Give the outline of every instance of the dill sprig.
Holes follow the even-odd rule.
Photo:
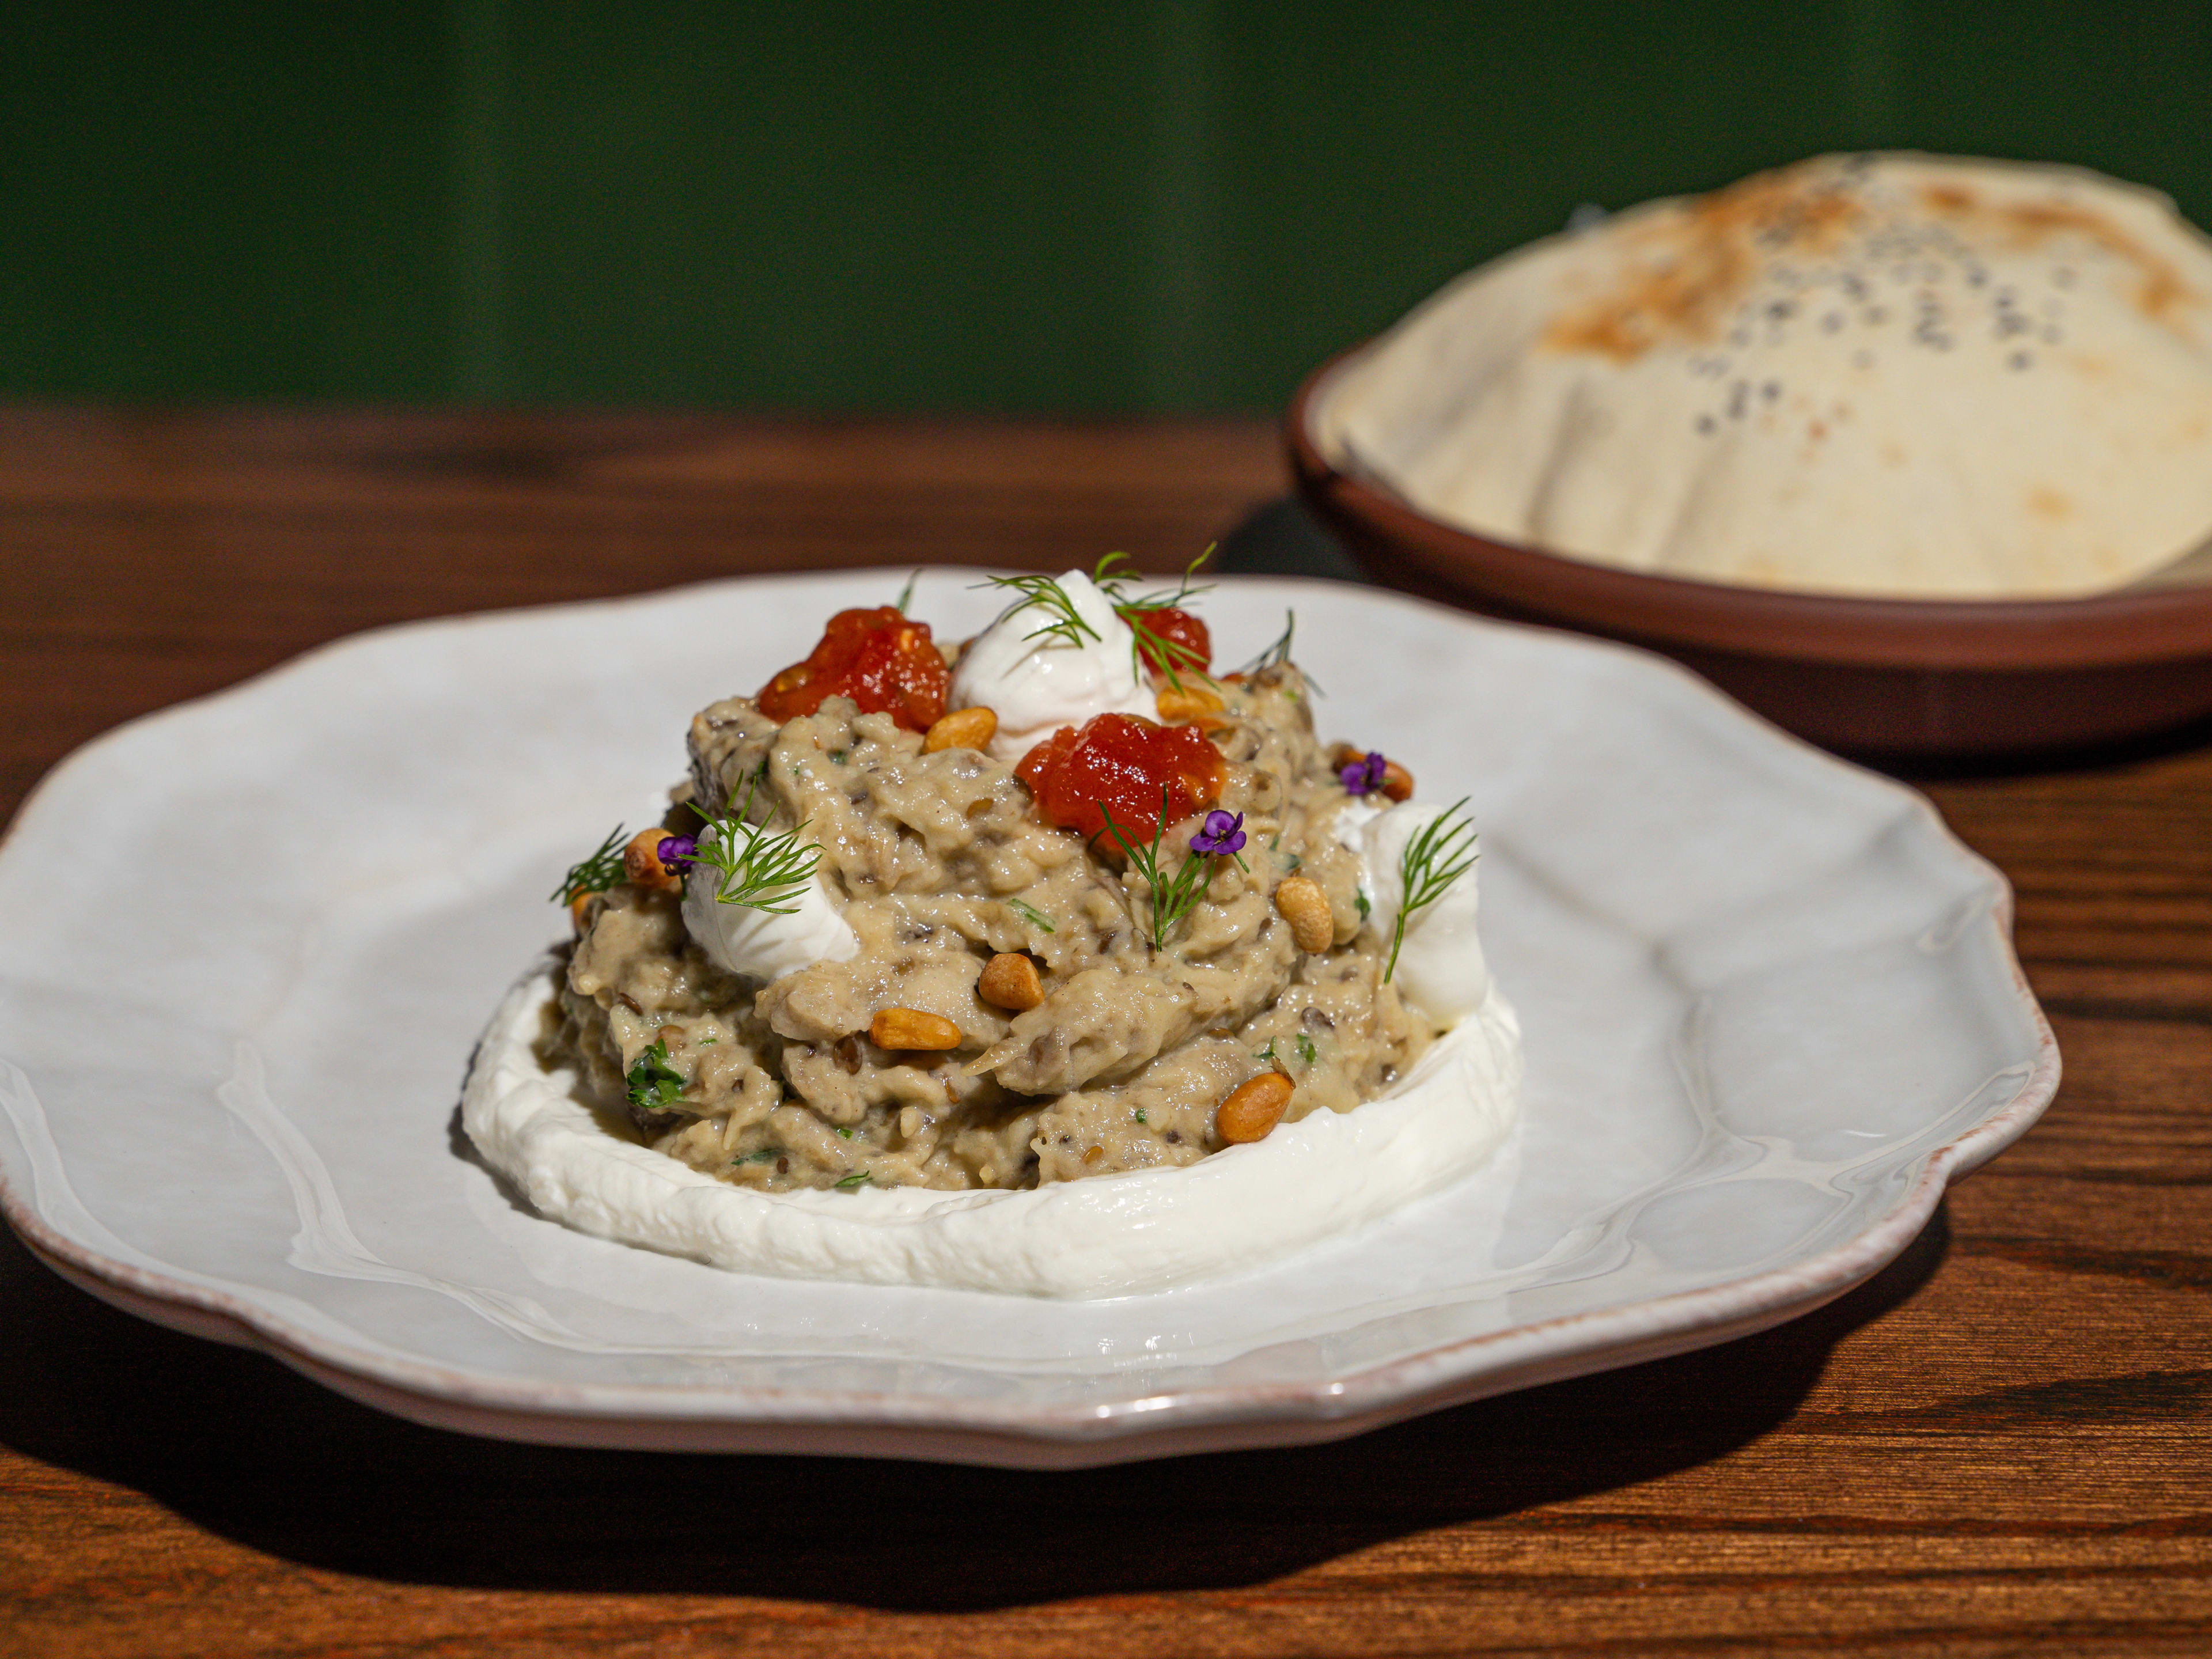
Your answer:
[[[1296,623],[1295,611],[1286,609],[1285,629],[1278,638],[1237,672],[1248,677],[1267,669],[1291,665]],[[1324,689],[1301,668],[1301,676],[1306,686],[1316,695],[1326,696]]]
[[[1392,948],[1382,981],[1389,982],[1404,938],[1407,923],[1413,913],[1434,902],[1476,862],[1476,828],[1471,820],[1453,821],[1468,799],[1463,797],[1408,840],[1400,860],[1402,898],[1396,921]]]
[[[1211,585],[1194,586],[1192,577],[1214,550],[1211,545],[1189,564],[1175,587],[1134,594],[1129,591],[1139,573],[1115,568],[1129,556],[1121,552],[1108,553],[1095,568],[1091,580],[1107,598],[1119,619],[1130,629],[1133,674],[1142,684],[1148,655],[1175,690],[1184,690],[1183,675],[1212,684],[1204,657],[1193,647],[1158,632],[1143,619],[1147,611],[1174,606],[1211,589]],[[1056,640],[1069,647],[1079,647],[1086,638],[1103,643],[1102,634],[1079,613],[1072,598],[1056,578],[1040,574],[990,577],[979,586],[1010,590],[1020,596],[1000,612],[998,622],[1032,608],[1042,612],[1045,619],[1023,637],[1027,640]]]
[[[619,823],[596,850],[584,860],[571,866],[550,896],[550,902],[573,902],[580,894],[601,893],[626,878],[622,849],[624,844],[624,826]]]
[[[665,1038],[657,1036],[653,1043],[640,1053],[625,1074],[626,1091],[630,1103],[643,1109],[657,1111],[681,1109],[684,1080],[670,1065]]]
[[[775,915],[796,914],[799,893],[814,877],[823,853],[819,845],[799,840],[811,820],[775,835],[749,821],[750,808],[762,774],[749,778],[744,797],[734,811],[720,816],[709,815],[696,801],[692,804],[707,821],[697,839],[696,860],[720,873],[715,897],[719,903],[738,905]]]
[[[1169,607],[1181,608],[1186,600],[1212,590],[1212,584],[1194,585],[1193,580],[1201,565],[1215,552],[1215,545],[1210,544],[1186,568],[1175,587],[1133,595],[1127,590],[1140,573],[1115,568],[1129,556],[1119,551],[1107,554],[1094,568],[1091,582],[1108,596],[1117,615],[1133,633],[1133,664],[1141,681],[1147,656],[1158,667],[1175,690],[1185,690],[1182,676],[1185,673],[1212,685],[1206,659],[1193,647],[1155,631],[1144,619],[1146,612]]]
[[[1160,817],[1148,846],[1135,844],[1115,821],[1103,800],[1099,805],[1106,831],[1121,846],[1131,866],[1146,884],[1152,902],[1152,921],[1150,945],[1156,951],[1163,948],[1165,939],[1194,908],[1223,856],[1231,857],[1240,868],[1249,868],[1233,849],[1225,854],[1202,853],[1194,843],[1206,833],[1202,829],[1182,863],[1165,875],[1161,867],[1162,844],[1169,816],[1166,787],[1163,785]],[[1243,837],[1237,835],[1235,843],[1241,848]]]
[[[1285,629],[1279,636],[1238,671],[1249,676],[1266,669],[1287,664],[1290,660],[1296,626],[1295,611],[1286,608]]]
[[[1103,636],[1078,611],[1072,598],[1054,577],[1038,574],[989,577],[979,586],[1009,590],[1020,596],[1007,605],[997,620],[1001,621],[1030,609],[1042,610],[1046,619],[1024,636],[1027,640],[1056,639],[1071,647],[1080,647],[1085,638],[1103,641]]]
[[[853,1191],[863,1185],[872,1183],[872,1178],[871,1172],[864,1170],[845,1176],[834,1183],[836,1189],[842,1191]]]
[[[920,571],[916,569],[911,573],[905,585],[892,606],[902,615],[906,614],[917,585]]]

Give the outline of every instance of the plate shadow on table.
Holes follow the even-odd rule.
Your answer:
[[[1868,1284],[1816,1312],[1768,1332],[1688,1355],[1476,1402],[1327,1446],[1212,1455],[1059,1474],[884,1462],[570,1450],[473,1439],[390,1419],[328,1392],[265,1357],[168,1332],[109,1309],[52,1275],[0,1226],[0,1441],[28,1457],[143,1492],[196,1525],[246,1547],[316,1568],[392,1581],[458,1588],[728,1595],[953,1613],[1096,1595],[1252,1586],[1394,1538],[1615,1490],[1714,1460],[1777,1429],[1796,1410],[1841,1339],[1913,1296],[1948,1254],[1948,1216],[1942,1208],[1897,1261]],[[958,1567],[921,1540],[958,1536]]]

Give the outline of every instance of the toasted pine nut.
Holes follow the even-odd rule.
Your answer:
[[[977,981],[977,994],[982,1000],[1001,1009],[1019,1012],[1038,1006],[1045,996],[1036,965],[1027,955],[1008,952],[994,955],[985,966]]]
[[[998,722],[994,710],[980,705],[950,712],[932,725],[924,738],[923,752],[934,753],[953,746],[981,749],[994,736]]]
[[[870,1024],[870,1037],[880,1048],[894,1050],[949,1050],[957,1048],[962,1039],[960,1030],[951,1020],[922,1011],[894,1007],[878,1012]]]
[[[1279,884],[1275,893],[1276,908],[1290,924],[1299,949],[1312,954],[1327,951],[1334,941],[1334,926],[1328,898],[1320,884],[1309,878],[1294,874]]]
[[[1266,1071],[1249,1079],[1228,1095],[1217,1108],[1215,1125],[1223,1140],[1231,1144],[1250,1143],[1264,1139],[1279,1121],[1293,1091],[1291,1081],[1279,1072]]]
[[[682,889],[683,880],[662,864],[657,850],[659,842],[669,836],[671,832],[658,826],[641,830],[627,843],[623,854],[624,868],[629,882],[653,890],[676,891]]]
[[[1085,1151],[1082,1160],[1086,1166],[1093,1165],[1101,1161],[1103,1156],[1103,1146],[1093,1145]]]
[[[1161,720],[1167,724],[1187,722],[1209,723],[1207,717],[1219,714],[1225,706],[1223,700],[1215,693],[1194,685],[1178,690],[1172,686],[1164,686],[1155,699]]]

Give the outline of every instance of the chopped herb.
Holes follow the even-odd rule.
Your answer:
[[[841,750],[829,752],[829,758],[835,764],[842,765],[848,763],[849,750]]]
[[[1476,862],[1476,830],[1472,820],[1453,821],[1467,803],[1465,796],[1427,824],[1408,842],[1401,857],[1401,900],[1390,957],[1382,980],[1389,982],[1403,940],[1407,922],[1413,913],[1432,903]]]
[[[1047,934],[1054,933],[1056,930],[1051,920],[1044,914],[1019,898],[1009,898],[1004,902],[1028,922]]]
[[[1364,890],[1355,890],[1355,903],[1359,915],[1364,920],[1369,917],[1371,912],[1372,906],[1369,896]]]
[[[1309,1035],[1302,1031],[1296,1036],[1295,1045],[1300,1058],[1306,1065],[1310,1066],[1315,1062],[1316,1056],[1316,1046]]]
[[[764,1164],[775,1162],[781,1154],[781,1149],[775,1147],[769,1147],[757,1150],[732,1160],[733,1164]]]
[[[1148,1121],[1146,1111],[1142,1109],[1137,1109],[1134,1113],[1134,1121],[1139,1124],[1146,1124]]]
[[[697,1046],[710,1046],[719,1042],[719,1037],[710,1035],[697,1040]]]
[[[853,1133],[849,1127],[842,1126],[836,1126],[836,1132],[840,1137],[850,1140],[853,1137]]]
[[[1272,1064],[1277,1060],[1274,1050],[1275,1039],[1271,1038],[1268,1043],[1261,1049],[1255,1052],[1255,1059]]]
[[[872,1173],[864,1170],[845,1176],[835,1183],[836,1189],[842,1191],[856,1190],[859,1187],[872,1182]]]
[[[590,856],[571,866],[550,896],[552,902],[572,902],[580,895],[602,892],[623,881],[625,874],[622,848],[624,844],[623,826],[619,823]]]
[[[814,876],[823,852],[819,846],[798,840],[807,822],[773,836],[747,819],[760,775],[749,780],[744,796],[734,811],[720,817],[708,816],[698,841],[697,859],[721,874],[715,896],[719,903],[739,905],[772,914],[795,915],[799,894]]]
[[[917,568],[910,575],[894,604],[894,608],[902,615],[906,614],[916,587],[920,573]]]
[[[641,1053],[626,1073],[627,1095],[631,1103],[643,1109],[659,1111],[680,1108],[684,1080],[670,1065],[665,1038],[656,1037],[654,1042]]]
[[[1289,857],[1285,867],[1285,873],[1295,873],[1302,868],[1303,858],[1301,854],[1292,854]]]

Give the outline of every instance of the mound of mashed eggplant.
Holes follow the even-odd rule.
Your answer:
[[[700,710],[689,730],[690,769],[661,824],[607,842],[562,884],[575,924],[533,1038],[536,1063],[648,1149],[721,1186],[765,1196],[818,1194],[841,1214],[882,1194],[1036,1192],[1193,1165],[1394,1093],[1453,1027],[1480,1028],[1486,1091],[1509,1095],[1518,1070],[1517,1028],[1491,984],[1474,933],[1474,830],[1463,808],[1421,802],[1405,769],[1380,752],[1318,739],[1310,688],[1285,635],[1242,672],[1218,673],[1189,585],[1146,593],[1109,565],[1094,573],[1005,580],[1010,605],[983,635],[949,647],[897,606],[838,613],[811,653],[761,689]],[[623,1235],[588,1201],[539,1172],[532,1196],[586,1230]],[[475,1082],[464,1118],[495,1163],[528,1163],[523,1133],[490,1127]],[[714,1249],[653,1236],[634,1240],[720,1259]]]

